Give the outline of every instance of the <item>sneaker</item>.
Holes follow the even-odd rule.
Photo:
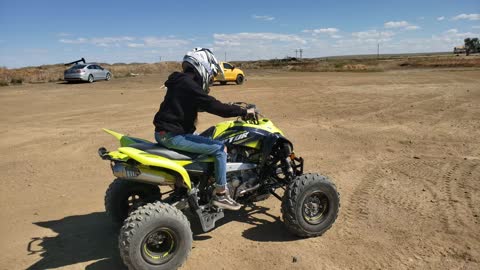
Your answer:
[[[241,207],[241,205],[235,201],[227,194],[227,193],[219,195],[219,194],[214,195],[213,200],[213,205],[214,205],[220,208],[231,210],[239,210]]]

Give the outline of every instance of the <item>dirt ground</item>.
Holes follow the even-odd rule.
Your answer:
[[[341,195],[341,207],[338,219],[332,228],[320,237],[300,240],[288,232],[282,222],[279,200],[273,198],[241,211],[228,214],[212,232],[202,233],[198,227],[194,228],[194,247],[184,269],[480,269],[480,69],[434,69],[360,73],[314,73],[255,71],[244,85],[213,86],[212,94],[223,101],[248,101],[255,104],[293,141],[296,153],[306,160],[305,171],[326,174],[334,180]],[[102,146],[113,150],[117,145],[116,139],[101,131],[102,127],[153,140],[152,118],[165,92],[160,88],[168,74],[159,74],[87,84],[45,83],[0,88],[0,182],[0,233],[0,269],[86,269],[93,270],[124,269],[117,251],[117,230],[105,215],[103,205],[104,192],[113,178],[108,163],[98,158],[97,149]],[[203,129],[223,119],[202,113],[199,119],[199,130]]]

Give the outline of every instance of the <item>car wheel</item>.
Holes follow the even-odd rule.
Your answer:
[[[236,82],[236,84],[240,85],[243,84],[244,80],[244,77],[241,75],[237,75]]]
[[[91,83],[95,82],[94,81],[94,79],[93,75],[90,74],[88,78],[88,82]]]
[[[107,73],[106,77],[106,81],[109,81],[111,78],[111,74],[109,73]]]

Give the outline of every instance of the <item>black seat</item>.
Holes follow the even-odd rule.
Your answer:
[[[176,160],[190,160],[194,159],[200,155],[198,154],[181,151],[173,150],[171,150],[159,144],[149,143],[141,142],[143,143],[135,143],[128,146],[134,148],[135,148],[146,152],[152,154],[164,157],[169,159]]]

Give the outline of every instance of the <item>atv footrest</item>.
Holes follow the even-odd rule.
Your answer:
[[[196,210],[196,214],[198,215],[203,231],[206,232],[212,230],[215,226],[215,222],[220,219],[224,217],[224,213],[223,211],[217,212],[209,212],[203,211],[200,208]]]

